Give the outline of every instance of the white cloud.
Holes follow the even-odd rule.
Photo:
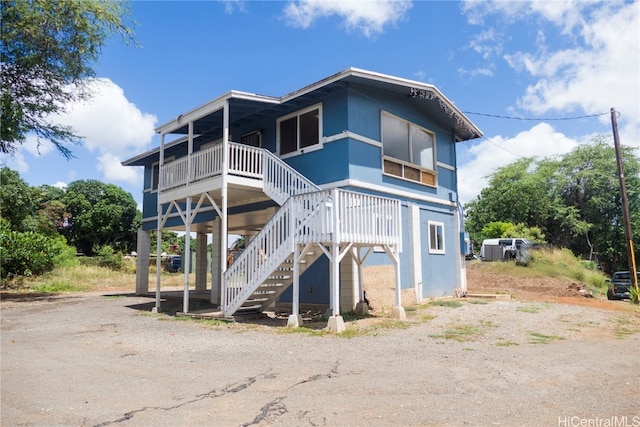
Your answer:
[[[640,4],[636,2],[598,2],[576,1],[549,2],[545,1],[521,2],[501,2],[465,2],[462,8],[471,23],[482,23],[485,17],[494,14],[512,23],[522,20],[540,19],[541,25],[550,24],[560,30],[560,39],[563,45],[548,45],[547,38],[539,30],[536,37],[536,46],[532,51],[522,50],[503,54],[503,58],[516,72],[528,74],[533,79],[516,103],[520,109],[539,115],[554,111],[565,117],[574,113],[596,114],[609,111],[614,106],[621,114],[619,121],[623,143],[640,147]],[[490,57],[493,51],[479,48],[475,50],[486,59]],[[482,47],[484,40],[482,35],[487,33],[486,29],[473,40]],[[609,117],[604,114],[600,119],[606,126],[609,122]]]
[[[235,12],[236,10],[242,12],[246,12],[245,3],[243,0],[223,0],[223,2],[225,6],[225,12],[231,14]]]
[[[120,87],[107,78],[100,78],[94,80],[91,84],[93,95],[90,100],[83,102],[78,102],[68,106],[66,114],[57,116],[56,120],[65,125],[71,126],[77,134],[83,138],[84,145],[88,150],[99,154],[97,168],[102,171],[105,179],[139,184],[140,180],[133,181],[135,173],[133,168],[122,169],[120,160],[147,149],[151,142],[157,120],[156,116],[142,112],[137,106],[129,101]]]
[[[19,148],[15,153],[8,154],[0,153],[0,167],[7,167],[20,173],[21,174],[26,174],[29,170],[29,165]]]
[[[98,162],[97,169],[102,172],[103,176],[110,181],[125,182],[130,184],[133,186],[139,186],[142,181],[142,176],[141,171],[137,168],[122,166],[121,162],[123,159],[110,153],[105,153],[98,157]]]
[[[25,150],[34,156],[41,155],[45,155],[54,150],[55,146],[49,141],[44,139],[38,139],[34,134],[29,134],[21,148]]]
[[[57,181],[56,183],[51,186],[62,189],[66,189],[68,187],[67,183],[61,181]]]
[[[528,130],[519,133],[512,138],[500,136],[484,139],[479,143],[469,148],[467,152],[471,159],[465,163],[458,165],[458,187],[461,202],[466,203],[478,196],[480,192],[487,184],[487,177],[500,167],[505,166],[523,157],[545,158],[569,152],[581,142],[570,138],[561,133],[555,131],[553,127],[546,123],[540,123]]]
[[[343,18],[343,23],[347,30],[360,31],[368,39],[384,32],[385,26],[394,25],[401,21],[412,6],[411,0],[363,0],[341,1],[311,0],[299,0],[288,3],[284,10],[285,18],[292,26],[307,29],[318,19],[335,15]]]

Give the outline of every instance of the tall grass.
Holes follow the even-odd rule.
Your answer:
[[[22,278],[18,291],[26,292],[51,293],[97,291],[114,291],[131,292],[135,291],[136,279],[135,260],[127,259],[123,260],[123,266],[119,271],[111,268],[98,265],[92,258],[74,258],[74,262],[68,262],[50,272],[37,276]],[[180,273],[168,273],[163,271],[161,281],[162,287],[181,287],[184,283],[184,275]],[[149,289],[155,289],[155,266],[150,266]],[[190,274],[190,285],[195,287],[195,274]]]
[[[482,268],[494,273],[523,278],[534,278],[551,277],[583,283],[593,290],[600,291],[606,288],[605,278],[607,277],[601,272],[592,268],[589,268],[589,264],[579,259],[568,249],[540,249],[532,251],[532,259],[528,266],[519,266],[512,262],[497,262],[483,263]]]

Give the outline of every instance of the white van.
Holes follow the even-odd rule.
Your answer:
[[[482,244],[480,256],[483,260],[488,261],[517,259],[522,255],[523,251],[531,247],[532,243],[528,240],[524,238],[499,238],[497,239],[485,239]]]

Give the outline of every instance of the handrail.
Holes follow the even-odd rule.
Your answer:
[[[229,141],[229,157],[228,174],[258,179],[262,179],[265,193],[279,204],[283,204],[290,196],[321,190],[320,188],[268,150]],[[160,191],[176,188],[187,184],[187,177],[190,182],[195,182],[222,174],[223,143],[219,143],[191,154],[191,170],[188,172],[188,156],[171,161],[163,165],[163,179],[160,185]]]
[[[267,195],[281,205],[291,196],[312,192],[321,190],[320,188],[307,178],[268,150],[264,150],[263,163],[264,179],[264,190]]]

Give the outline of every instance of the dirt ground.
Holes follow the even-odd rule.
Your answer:
[[[366,318],[345,317],[347,331],[340,336],[321,332],[326,320],[307,318],[304,325],[310,328],[296,331],[285,328],[286,316],[221,323],[150,313],[154,299],[131,294],[129,289],[49,296],[3,294],[1,302],[1,426],[330,426],[507,426],[640,425],[640,375],[637,364],[640,351],[640,311],[627,302],[583,297],[571,283],[552,280],[511,280],[507,277],[489,276],[468,268],[469,292],[510,294],[506,300],[472,298],[440,300],[436,303],[411,304],[409,291],[403,297],[408,319],[402,323],[389,318],[384,312],[394,299],[387,271],[368,270],[368,297],[376,310]],[[167,299],[164,306],[181,304]]]

